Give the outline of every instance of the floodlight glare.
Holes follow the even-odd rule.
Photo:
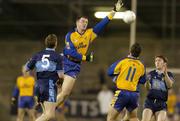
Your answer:
[[[102,12],[98,11],[100,12],[95,12],[95,14],[94,14],[96,18],[97,18],[101,19],[105,17],[110,13],[108,12]],[[114,17],[112,18],[115,19],[123,19],[124,15],[124,12],[116,12]]]

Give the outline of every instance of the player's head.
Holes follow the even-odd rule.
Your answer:
[[[159,55],[155,56],[155,65],[157,69],[162,69],[165,64],[167,64],[168,61],[166,57],[162,55]]]
[[[88,23],[88,18],[84,16],[80,16],[82,17],[78,17],[76,20],[76,26],[79,31],[80,28],[81,31],[85,31],[87,29]]]
[[[141,47],[140,44],[136,43],[132,45],[130,49],[130,52],[131,56],[136,57],[136,58],[140,56],[141,51]]]
[[[27,73],[26,68],[24,64],[22,67],[22,72],[23,76],[28,76],[29,74],[29,70]]]
[[[55,49],[57,45],[57,36],[54,34],[49,34],[45,39],[45,46],[48,48],[54,48]]]

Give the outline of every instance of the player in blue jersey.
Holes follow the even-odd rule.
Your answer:
[[[145,101],[145,103],[142,117],[142,121],[150,121],[151,118],[154,113],[156,120],[157,121],[165,121],[167,116],[166,114],[167,106],[166,102],[168,97],[168,89],[172,88],[172,86],[174,82],[174,78],[171,72],[168,71],[167,66],[167,61],[166,57],[165,57],[161,55],[155,57],[155,63],[156,69],[148,73],[147,78],[146,86],[149,90],[148,93],[147,98]]]
[[[45,39],[45,41],[46,49],[37,53],[28,61],[26,65],[27,71],[35,69],[37,78],[35,89],[35,94],[38,98],[38,101],[41,102],[43,110],[43,114],[35,120],[38,121],[48,121],[53,118],[55,117],[56,98],[57,96],[57,88],[56,83],[59,78],[63,78],[62,59],[60,55],[61,54],[56,53],[55,51],[57,44],[57,36],[54,34],[49,34]]]
[[[137,43],[131,46],[130,53],[127,57],[112,64],[108,70],[108,75],[112,77],[114,77],[114,79],[116,86],[116,90],[110,107],[108,113],[107,117],[107,121],[115,121],[117,117],[123,110],[125,108],[127,109],[129,116],[129,120],[132,121],[138,121],[137,113],[138,105],[139,92],[138,91],[138,84],[143,84],[146,82],[145,67],[143,63],[139,60],[139,58],[141,51],[141,46]]]
[[[59,93],[57,99],[58,101],[58,105],[60,105],[70,94],[75,83],[76,79],[76,78],[80,72],[81,65],[82,61],[86,61],[91,62],[93,61],[93,54],[87,54],[88,49],[90,45],[93,41],[98,35],[113,18],[114,14],[115,16],[116,11],[119,11],[122,6],[122,4],[120,0],[118,0],[114,7],[114,10],[111,11],[107,17],[106,17],[92,28],[87,29],[88,23],[88,18],[84,17],[85,16],[79,17],[76,21],[76,29],[75,27],[72,31],[68,32],[65,38],[65,43],[66,45],[63,52],[64,54],[64,81],[62,86],[62,90],[60,94]]]

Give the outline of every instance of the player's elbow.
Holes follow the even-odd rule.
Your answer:
[[[109,77],[113,76],[113,73],[112,72],[108,70],[107,74],[109,75],[107,76],[111,76]]]

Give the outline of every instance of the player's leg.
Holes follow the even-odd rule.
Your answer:
[[[48,80],[44,80],[48,83],[42,83],[44,84],[40,85],[40,89],[42,90],[38,97],[40,102],[44,102],[40,104],[42,104],[43,113],[40,117],[35,120],[38,121],[45,121],[55,118],[55,114],[56,102],[57,92],[57,88],[55,84],[55,81],[50,79],[51,80],[46,81]]]
[[[121,91],[122,90],[117,90],[115,93],[110,106],[109,109],[107,116],[107,121],[116,121],[116,120],[119,114],[121,116],[123,112],[122,112],[128,101],[127,100],[127,96],[124,95],[126,95],[125,92]]]
[[[76,79],[68,75],[64,75],[64,80],[62,85],[62,89],[60,93],[58,94],[57,99],[57,105],[61,105],[63,103],[61,102],[65,102],[64,101],[70,94],[74,86],[75,82]]]
[[[18,108],[18,112],[17,121],[23,121],[23,120],[25,113],[25,109],[23,108]]]
[[[138,108],[135,108],[133,111],[129,112],[129,121],[139,121],[138,116],[137,118],[137,114]]]
[[[165,110],[162,110],[155,113],[155,114],[157,118],[157,121],[166,121],[167,113]]]
[[[43,113],[40,117],[35,120],[38,121],[45,121],[55,118],[55,112],[56,104],[57,103],[53,102],[44,101],[43,106]]]
[[[156,121],[156,118],[154,114],[153,114],[150,121]]]
[[[20,95],[18,102],[18,110],[17,121],[23,121],[23,119],[25,114],[26,102],[25,97],[21,96]]]
[[[44,107],[45,111],[44,111],[46,116],[48,120],[55,118],[55,114],[56,102],[49,102],[45,101],[44,103]]]
[[[124,108],[118,116],[116,120],[117,121],[129,121],[129,114],[127,114],[128,111]],[[120,120],[121,119],[123,120]]]
[[[139,103],[138,102],[139,96],[139,92],[127,92],[129,101],[126,106],[126,108],[129,113],[129,121],[139,121],[137,114]]]
[[[33,96],[29,96],[31,97],[27,97],[27,101],[26,99],[27,103],[26,101],[27,107],[27,111],[29,118],[30,121],[35,121],[35,110],[33,109],[35,104]]]
[[[109,110],[107,116],[107,121],[115,121],[117,117],[119,114],[119,112],[111,106],[110,105]]]
[[[35,113],[34,109],[28,109],[27,112],[29,116],[29,120],[31,121],[35,121]]]
[[[125,109],[125,115],[123,117],[122,121],[129,121],[130,117],[130,116],[129,112]]]
[[[150,121],[153,114],[152,110],[148,108],[145,108],[143,111],[142,117],[142,121]]]

